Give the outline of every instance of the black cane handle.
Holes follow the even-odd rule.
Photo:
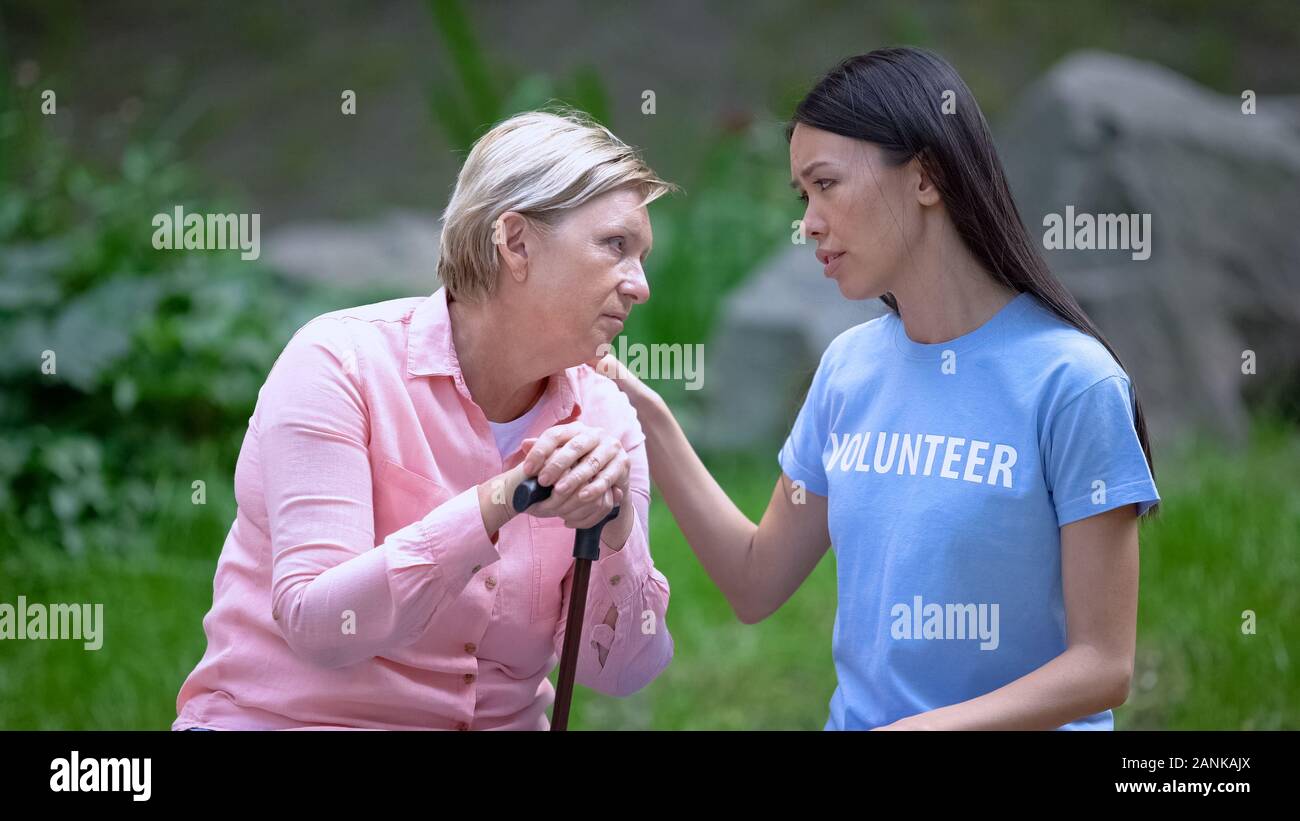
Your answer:
[[[522,513],[533,504],[543,501],[551,496],[553,488],[549,486],[541,486],[536,477],[525,478],[516,488],[512,498],[513,507],[516,513]]]
[[[576,530],[574,544],[574,558],[593,560],[598,560],[600,553],[600,536],[603,526],[620,514],[620,506],[616,505],[604,519],[591,527]],[[522,513],[529,507],[550,497],[552,493],[552,487],[541,485],[534,476],[525,479],[516,487],[512,499],[514,510],[518,513]]]

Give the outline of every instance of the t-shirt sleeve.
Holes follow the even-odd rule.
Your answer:
[[[823,399],[823,387],[827,359],[823,357],[791,431],[778,455],[778,461],[784,472],[793,480],[801,482],[807,490],[821,496],[828,496],[828,481],[823,459],[823,455],[826,439],[826,414]]]
[[[1139,517],[1160,499],[1136,430],[1133,397],[1130,383],[1124,376],[1116,375],[1101,380],[1070,400],[1052,416],[1045,444],[1045,468],[1047,481],[1060,526],[1125,505],[1136,503]]]

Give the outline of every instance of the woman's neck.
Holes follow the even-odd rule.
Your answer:
[[[941,240],[935,243],[925,243],[907,258],[908,266],[896,287],[892,288],[907,335],[913,341],[924,344],[940,343],[954,339],[980,327],[1016,296],[1015,291],[994,279],[992,275],[966,247],[953,229],[940,232]]]
[[[496,316],[491,303],[471,304],[451,300],[448,305],[453,342],[468,392],[490,422],[506,422],[518,418],[537,402],[546,389],[549,373],[535,361],[535,351],[527,345],[515,343],[508,329],[514,327],[507,317]]]

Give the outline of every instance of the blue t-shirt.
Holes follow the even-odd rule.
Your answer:
[[[1024,291],[976,330],[944,343],[913,342],[893,311],[842,333],[827,347],[779,461],[786,475],[828,499],[828,524],[837,563],[838,604],[831,649],[838,679],[825,729],[866,729],[986,694],[1044,665],[1066,649],[1066,616],[1062,594],[1060,526],[1123,505],[1137,503],[1139,516],[1160,499],[1135,429],[1133,396],[1129,378],[1101,343],[1058,318],[1031,294]],[[1070,723],[1061,729],[1113,729],[1112,712],[1107,710]]]

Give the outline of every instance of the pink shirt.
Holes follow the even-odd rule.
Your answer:
[[[485,416],[468,393],[453,345],[445,288],[428,297],[400,299],[327,313],[302,326],[281,353],[261,390],[234,472],[237,513],[217,563],[212,607],[203,620],[208,649],[179,691],[174,728],[255,729],[354,728],[393,729],[547,729],[555,690],[546,676],[559,661],[572,577],[573,532],[559,520],[517,515],[492,538],[484,530],[476,486],[523,460],[519,451],[503,462]],[[653,564],[648,542],[649,472],[636,413],[614,384],[585,365],[551,376],[529,437],[574,418],[618,435],[632,459],[630,498],[636,518],[625,546],[616,552],[604,544],[592,570],[576,682],[612,697],[634,694],[668,665],[675,648],[665,622],[670,585]],[[618,613],[614,628],[603,623],[611,608]],[[609,649],[603,666],[597,647]]]

